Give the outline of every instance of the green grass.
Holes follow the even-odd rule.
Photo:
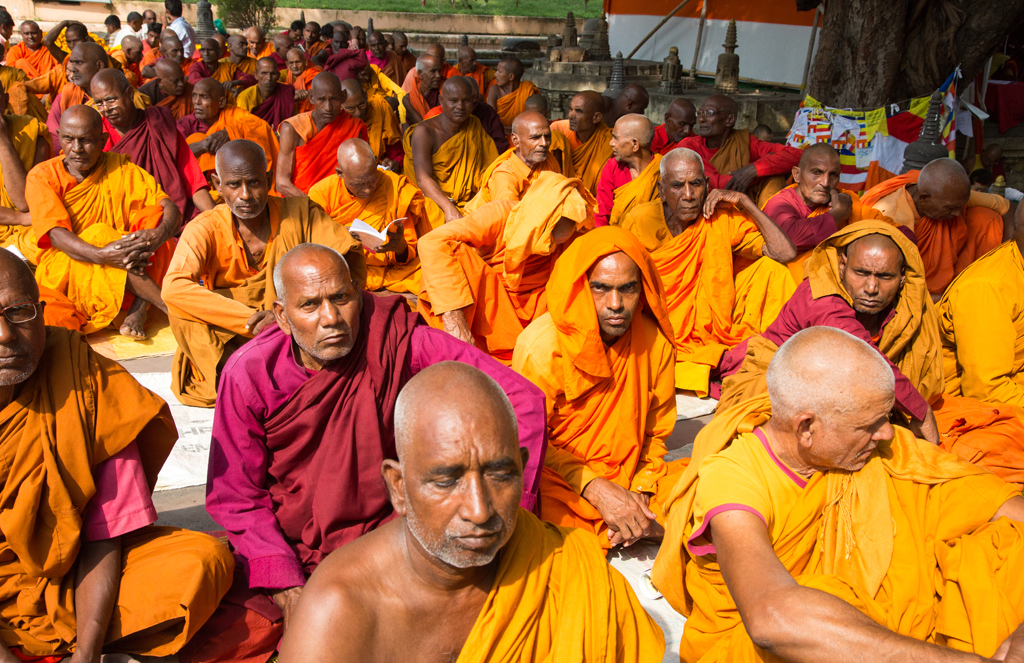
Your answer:
[[[426,0],[425,7],[420,0],[314,0],[305,2],[301,0],[278,0],[278,7],[287,7],[329,9],[335,9],[343,11],[371,11],[412,12],[438,14],[456,14],[555,17],[564,17],[567,11],[573,11],[577,18],[590,18],[599,16],[602,4],[600,0],[562,0],[556,3],[549,0],[451,0]]]

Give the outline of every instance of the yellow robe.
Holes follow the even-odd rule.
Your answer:
[[[550,154],[545,162],[532,169],[525,164],[515,153],[515,148],[511,148],[495,159],[481,176],[482,185],[475,197],[464,207],[467,212],[472,211],[489,202],[500,200],[520,201],[541,172],[560,172],[559,165],[554,156]]]
[[[374,96],[367,99],[368,108],[365,122],[367,129],[370,146],[378,160],[383,159],[388,146],[402,142],[402,133],[396,116],[390,105],[381,96]]]
[[[608,159],[612,157],[612,151],[610,145],[611,129],[602,123],[598,123],[594,133],[586,143],[581,142],[574,131],[569,130],[569,120],[560,120],[551,123],[551,129],[553,133],[557,131],[565,136],[571,151],[572,162],[575,176],[580,178],[591,193],[596,195],[597,186],[601,171]],[[551,149],[556,149],[554,142]]]
[[[483,184],[482,176],[486,169],[498,156],[494,142],[484,129],[478,118],[471,116],[463,129],[436,148],[432,158],[433,171],[432,175],[439,185],[443,193],[462,209],[466,203],[470,201]],[[415,127],[409,127],[403,136],[404,160],[404,174],[412,183],[416,181],[411,142]]]
[[[615,189],[613,193],[613,205],[609,218],[609,225],[620,225],[621,217],[633,207],[658,199],[660,179],[660,163],[663,155],[655,154],[649,165],[630,182]]]
[[[771,543],[781,563],[801,585],[825,591],[847,601],[882,626],[909,637],[989,656],[1017,626],[1024,607],[1024,580],[1017,571],[1024,560],[1024,524],[1004,519],[988,522],[1003,503],[1020,492],[982,469],[915,438],[908,430],[896,426],[894,439],[880,448],[858,472],[816,473],[807,481],[780,463],[755,433],[770,417],[769,399],[764,395],[724,411],[697,436],[691,463],[669,496],[666,536],[655,563],[652,580],[674,608],[688,617],[680,647],[680,660],[690,662],[775,660],[753,645],[724,582],[706,526],[717,513],[737,507],[760,515],[765,521]]]
[[[20,115],[6,115],[5,118],[16,152],[27,174],[34,165],[37,141],[41,138],[50,152],[52,140],[46,125],[32,117]],[[0,225],[0,247],[15,246],[33,265],[38,257],[38,248],[30,226],[8,226]],[[3,182],[2,169],[0,167],[0,206],[14,209],[14,205]]]

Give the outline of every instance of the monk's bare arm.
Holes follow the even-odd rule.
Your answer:
[[[334,578],[329,566],[326,573],[314,573],[303,591],[293,614],[290,627],[286,629],[280,648],[279,663],[304,663],[312,661],[327,663],[334,661],[352,661],[372,659],[372,652],[368,651],[375,627],[374,620],[362,603],[353,599],[341,582]]]
[[[276,168],[275,181],[277,189],[280,195],[285,197],[298,196],[306,195],[295,186],[292,180],[294,169],[295,149],[302,144],[300,138],[291,125],[284,121],[280,128],[280,150]]]
[[[1015,496],[1005,502],[996,512],[990,521],[994,522],[1002,517],[1006,517],[1012,520],[1024,523],[1024,497],[1020,496]]]
[[[748,634],[757,646],[791,663],[827,661],[837,663],[929,661],[934,663],[984,661],[982,657],[934,645],[896,634],[875,622],[847,602],[828,593],[799,585],[782,564],[772,548],[764,522],[757,516],[744,511],[728,511],[717,515],[711,520],[711,531],[722,575],[739,611]]]
[[[486,103],[492,107],[496,109],[497,102],[500,95],[500,91],[499,87],[495,84],[490,87],[487,92],[487,98]]]
[[[25,182],[27,173],[13,143],[12,129],[6,120],[0,115],[0,166],[3,172],[3,181],[4,187],[14,206],[19,212],[27,212],[28,208],[25,196]]]
[[[117,538],[84,543],[79,553],[76,582],[75,607],[77,626],[77,648],[72,658],[74,662],[99,662],[108,627],[116,602],[120,583],[122,554],[121,539]]]
[[[417,124],[423,121],[422,116],[413,108],[408,95],[403,97],[401,102],[404,106],[406,110],[406,114],[407,124],[410,125]]]
[[[714,189],[709,193],[705,206],[705,217],[710,218],[711,214],[720,203],[729,203],[741,209],[751,217],[764,239],[765,243],[763,249],[764,255],[783,264],[796,260],[797,254],[795,245],[773,220],[764,213],[750,197],[741,192],[722,189]]]
[[[74,21],[68,20],[64,20],[59,23],[49,30],[42,40],[44,46],[58,62],[63,62],[64,58],[69,54],[56,46],[56,41],[65,28]]]
[[[197,209],[201,212],[210,210],[214,208],[215,204],[210,193],[210,190],[206,188],[201,188],[193,194],[192,199]]]
[[[414,129],[411,141],[412,155],[417,185],[426,197],[434,201],[444,213],[446,222],[463,217],[462,212],[458,208],[441,189],[434,177],[433,164],[432,160],[436,145],[434,132],[428,127],[422,124]]]

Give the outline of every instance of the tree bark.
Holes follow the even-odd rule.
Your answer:
[[[941,85],[957,65],[961,65],[966,81],[970,81],[1011,31],[1024,21],[1024,0],[827,0],[818,50],[809,77],[808,94],[827,106],[844,108],[871,108],[929,94]]]

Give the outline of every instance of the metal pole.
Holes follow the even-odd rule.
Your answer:
[[[708,0],[703,0],[700,20],[696,45],[692,64],[690,72],[690,78],[696,80],[697,63],[702,41],[703,32],[706,22]]]
[[[800,90],[805,92],[809,76],[809,70],[811,65],[813,52],[819,23],[819,19],[823,14],[824,7],[822,3],[816,7],[814,18],[812,22],[812,31],[808,48],[802,82]]]
[[[626,59],[630,59],[666,22],[676,14],[687,4],[692,0],[684,0],[664,17],[658,25],[650,31],[638,45],[630,52]]]

